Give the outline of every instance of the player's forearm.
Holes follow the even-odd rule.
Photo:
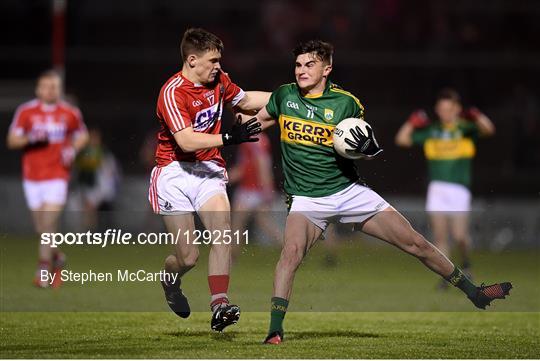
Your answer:
[[[275,120],[273,118],[268,112],[264,106],[258,113],[256,116],[257,120],[261,123],[261,127],[263,131],[275,124]]]
[[[210,134],[195,132],[191,130],[190,133],[186,128],[174,134],[174,137],[178,145],[179,145],[183,152],[189,153],[194,152],[201,150],[214,148],[223,146],[222,135],[220,134]]]
[[[248,113],[261,110],[268,102],[270,98],[271,94],[270,92],[258,91],[246,91],[246,96],[241,100],[237,106],[239,108],[244,112],[248,112]]]
[[[275,124],[275,121],[270,117],[265,108],[263,108],[257,113],[253,116],[249,114],[243,113],[236,113],[235,117],[240,117],[242,123],[245,123],[254,117],[261,123],[261,127],[262,131],[263,131]]]
[[[406,122],[401,127],[396,135],[395,140],[396,145],[400,146],[401,147],[411,147],[413,143],[412,140],[412,133],[414,132],[414,128],[410,123]]]
[[[8,149],[12,150],[16,150],[21,149],[25,147],[29,144],[29,139],[27,136],[23,135],[18,135],[11,133],[7,136],[6,144]]]
[[[89,139],[89,135],[87,131],[81,131],[76,134],[73,139],[72,144],[73,147],[76,153],[77,153],[83,149],[88,143]]]
[[[477,117],[476,122],[479,132],[482,136],[493,136],[495,133],[495,127],[491,120],[486,116],[486,115],[482,114]]]
[[[275,124],[275,121],[271,119],[272,120],[261,121],[261,127],[262,131],[263,131],[269,128]]]

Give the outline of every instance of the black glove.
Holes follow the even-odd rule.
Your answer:
[[[363,135],[361,130],[358,125],[350,130],[350,132],[354,139],[345,138],[345,142],[351,147],[353,147],[355,152],[363,155],[369,158],[374,157],[383,151],[379,146],[373,134],[373,129],[369,126],[366,127],[368,134],[367,136]]]
[[[233,125],[229,131],[222,133],[223,146],[238,144],[245,142],[255,142],[260,139],[253,137],[261,132],[261,123],[257,121],[257,118],[253,117],[246,122],[242,124],[240,116],[237,121]]]

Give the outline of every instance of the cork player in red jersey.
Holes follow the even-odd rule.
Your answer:
[[[76,155],[88,142],[88,133],[79,109],[62,100],[62,80],[59,74],[51,70],[43,73],[38,77],[36,89],[36,99],[24,103],[17,108],[7,136],[7,145],[9,149],[23,151],[22,159],[23,187],[26,200],[31,211],[35,229],[38,234],[57,231],[59,218],[66,202],[68,183],[72,163]],[[65,260],[63,253],[57,248],[52,248],[48,245],[40,244],[39,251],[39,263],[34,282],[37,287],[49,287],[49,282],[42,280],[40,276],[43,271],[59,274]],[[53,287],[59,287],[61,280],[59,276],[54,278]]]
[[[194,217],[193,212],[197,212],[206,229],[221,239],[212,240],[209,256],[208,279],[211,296],[210,306],[213,313],[210,327],[216,331],[221,331],[226,327],[237,322],[240,315],[239,307],[229,303],[228,292],[231,257],[231,244],[224,239],[230,230],[230,206],[226,191],[227,175],[219,147],[257,141],[256,135],[261,131],[260,124],[254,119],[244,123],[236,122],[229,131],[221,131],[221,117],[224,106],[228,104],[244,113],[253,113],[265,106],[271,94],[264,92],[245,92],[233,82],[221,69],[220,62],[224,43],[216,36],[203,29],[191,28],[184,33],[181,45],[183,68],[167,80],[161,89],[157,104],[157,116],[161,125],[156,153],[156,165],[152,171],[149,192],[149,200],[155,213],[162,215],[167,231],[181,238],[175,246],[175,253],[165,259],[165,269],[170,278],[162,282],[166,299],[171,309],[180,317],[187,318],[190,314],[190,306],[180,287],[182,276],[196,265],[199,254],[198,245],[193,243]]]
[[[282,238],[282,230],[273,219],[272,206],[275,196],[271,142],[267,134],[261,133],[257,143],[243,143],[238,147],[237,162],[229,171],[229,182],[237,184],[232,203],[233,215],[232,225],[234,230],[244,230],[252,218],[261,232],[265,234],[268,239],[267,244],[281,244]],[[237,259],[240,253],[240,247],[233,247],[233,260]]]

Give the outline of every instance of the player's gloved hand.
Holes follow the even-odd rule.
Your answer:
[[[75,158],[76,154],[75,148],[72,146],[66,146],[61,150],[61,154],[62,162],[65,167],[69,167],[73,162]]]
[[[353,138],[354,139],[345,138],[345,142],[350,146],[354,148],[357,153],[359,153],[368,158],[373,158],[384,150],[379,146],[374,136],[372,128],[369,126],[366,127],[367,132],[367,136],[363,134],[359,126],[355,126],[357,127],[351,129],[350,132]]]
[[[222,133],[223,146],[238,144],[245,142],[255,142],[260,139],[254,137],[262,131],[261,124],[255,117],[251,118],[246,123],[241,123],[241,118],[239,117],[230,130],[226,132]]]
[[[33,129],[27,134],[28,140],[28,144],[33,145],[40,143],[47,143],[48,141],[48,134],[46,130],[42,129]]]
[[[465,110],[461,113],[461,117],[469,121],[473,121],[474,122],[478,120],[483,114],[478,108],[474,107],[471,107]]]
[[[413,126],[415,128],[423,128],[429,125],[430,121],[425,111],[421,109],[415,111],[411,114],[407,120],[407,122]]]

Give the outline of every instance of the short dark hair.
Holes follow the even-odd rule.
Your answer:
[[[439,91],[439,92],[437,96],[436,101],[443,100],[450,100],[456,103],[461,103],[461,98],[459,94],[455,89],[451,88],[444,88]]]
[[[310,53],[314,53],[316,57],[320,60],[329,64],[332,64],[332,59],[334,48],[332,44],[318,40],[312,40],[300,43],[294,48],[293,53],[295,58],[302,54]]]
[[[39,83],[39,81],[44,78],[51,78],[56,77],[62,80],[62,78],[61,73],[54,69],[49,69],[40,73],[37,79]]]
[[[182,60],[186,61],[188,56],[192,54],[201,54],[208,51],[216,50],[221,53],[224,48],[223,42],[215,35],[201,28],[190,28],[185,31],[181,43],[181,52]]]

